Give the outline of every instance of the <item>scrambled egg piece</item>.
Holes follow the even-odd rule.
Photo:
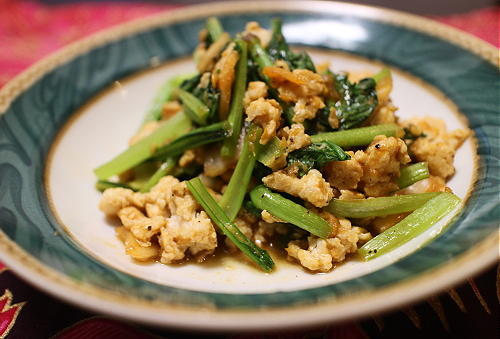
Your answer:
[[[328,272],[332,269],[333,264],[344,261],[347,255],[356,251],[358,247],[358,243],[361,236],[365,242],[369,235],[362,228],[356,227],[352,227],[350,221],[346,219],[338,219],[333,215],[323,212],[321,215],[328,221],[333,224],[335,232],[335,236],[325,239],[320,238],[312,235],[305,240],[296,240],[289,242],[286,250],[290,258],[294,258],[303,266],[312,271]]]
[[[456,151],[472,132],[468,129],[458,129],[448,133],[445,124],[443,120],[430,117],[423,118],[414,118],[402,123],[403,126],[409,128],[414,133],[418,135],[422,132],[426,134],[426,137],[421,137],[414,141],[409,147],[410,151],[418,161],[427,161],[429,169],[431,174],[446,179],[455,173],[453,162]]]
[[[286,126],[279,131],[279,135],[281,139],[286,141],[286,152],[287,154],[291,152],[305,147],[311,145],[311,137],[305,133],[305,127],[301,124],[292,124],[290,127]]]
[[[332,161],[326,164],[324,168],[326,175],[331,186],[340,190],[352,190],[356,189],[363,175],[363,169],[361,165],[354,157],[354,153],[352,151],[346,152],[351,156],[351,160],[339,161]]]
[[[294,107],[294,113],[293,121],[296,122],[301,123],[308,119],[313,119],[316,115],[317,111],[326,106],[321,98],[317,96],[305,98],[299,98]]]
[[[311,119],[315,117],[318,110],[326,106],[320,96],[327,92],[327,88],[324,80],[320,75],[309,70],[301,69],[297,69],[292,71],[279,67],[265,67],[263,73],[270,78],[274,87],[278,90],[280,99],[286,102],[295,102],[293,121],[300,123],[307,119]]]
[[[166,222],[164,217],[156,216],[150,218],[145,216],[138,208],[131,206],[122,209],[117,213],[124,227],[129,230],[138,241],[145,247],[151,246],[151,239],[155,234],[159,232],[161,228],[165,226]]]
[[[98,206],[100,210],[109,216],[113,216],[117,215],[120,210],[127,207],[131,206],[135,206],[140,208],[144,207],[145,200],[143,195],[135,193],[132,190],[118,187],[119,188],[110,188],[104,191]]]
[[[246,121],[253,121],[264,129],[260,139],[260,144],[266,144],[270,139],[276,135],[276,131],[279,127],[280,123],[280,119],[282,111],[281,107],[277,101],[273,99],[269,99],[259,98],[248,105],[245,110],[247,115]]]
[[[184,258],[186,251],[193,255],[204,256],[213,252],[217,245],[217,238],[214,226],[211,221],[195,200],[188,190],[185,182],[181,182],[173,176],[166,176],[147,193],[136,193],[128,189],[120,188],[112,188],[105,191],[98,207],[109,216],[118,215],[124,226],[134,237],[141,246],[148,247],[152,245],[151,241],[157,235],[161,250],[161,263],[171,263]],[[143,213],[144,208],[147,212],[147,218]]]
[[[383,196],[395,191],[399,188],[396,181],[399,176],[401,166],[410,162],[410,158],[407,152],[407,147],[402,139],[380,135],[375,137],[369,147],[364,151],[357,151],[354,155],[354,159],[359,162],[363,170],[363,175],[361,178],[360,184],[367,196]]]
[[[260,98],[266,98],[268,93],[268,88],[266,84],[264,82],[260,81],[251,81],[253,82],[249,82],[247,89],[244,96],[244,107],[247,107],[251,102],[256,100]]]
[[[201,212],[194,214],[190,220],[186,220],[178,215],[174,215],[167,219],[167,225],[161,229],[159,240],[160,245],[162,249],[161,258],[161,263],[169,264],[184,258],[186,251],[193,255],[203,254],[204,256],[212,253],[217,246],[217,238],[215,230],[210,219],[204,211]]]
[[[290,174],[283,170],[275,172],[263,178],[262,180],[265,185],[273,189],[287,193],[305,200],[317,207],[325,207],[333,197],[333,191],[329,184],[324,179],[319,171],[315,169],[311,169],[306,175],[300,178]]]

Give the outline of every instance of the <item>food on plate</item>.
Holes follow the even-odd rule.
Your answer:
[[[268,249],[313,272],[327,272],[356,253],[365,260],[384,254],[419,234],[456,208],[460,201],[445,184],[455,172],[453,163],[455,152],[471,133],[468,129],[449,131],[440,119],[417,117],[404,121],[399,119],[390,97],[393,84],[390,70],[386,68],[375,74],[364,72],[334,72],[324,65],[315,65],[307,53],[292,51],[283,36],[281,21],[275,18],[269,31],[255,22],[248,23],[245,30],[234,37],[225,32],[217,18],[210,18],[199,36],[200,43],[193,54],[197,72],[168,79],[159,91],[139,130],[130,140],[129,148],[95,170],[98,180],[97,186],[103,193],[98,207],[108,216],[120,218],[121,226],[115,230],[128,255],[139,261],[159,261],[166,265],[194,260],[201,262],[212,256],[241,253],[267,273],[275,266]]]

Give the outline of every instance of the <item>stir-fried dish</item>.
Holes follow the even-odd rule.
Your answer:
[[[269,248],[313,272],[326,272],[356,253],[365,260],[384,254],[419,234],[456,208],[460,201],[445,184],[455,171],[453,163],[455,152],[471,133],[468,129],[448,131],[443,121],[429,117],[418,117],[403,121],[396,116],[397,108],[390,99],[393,84],[390,70],[386,68],[375,74],[355,72],[340,73],[330,70],[328,64],[314,64],[307,52],[294,52],[285,41],[279,19],[273,20],[270,31],[250,21],[243,32],[231,37],[216,18],[210,18],[199,35],[199,44],[193,56],[198,72],[169,79],[159,91],[138,132],[130,140],[129,148],[94,171],[99,180],[97,186],[103,193],[98,208],[107,215],[119,218],[122,226],[116,228],[117,237],[123,241],[126,253],[137,261],[157,261],[166,264],[194,261],[201,263],[213,255],[242,253],[266,272],[275,266]]]

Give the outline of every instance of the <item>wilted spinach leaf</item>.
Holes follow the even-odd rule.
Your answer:
[[[378,105],[378,100],[375,87],[376,87],[376,82],[371,78],[367,78],[363,79],[357,83],[351,83],[344,74],[334,74],[334,87],[340,98],[335,105],[336,113],[340,123],[340,129],[349,129],[358,126],[370,116]]]
[[[219,102],[220,95],[219,91],[212,87],[211,83],[210,81],[207,87],[200,87],[200,83],[201,75],[196,75],[191,78],[184,80],[180,87],[182,89],[192,94],[202,101],[209,109],[209,112],[207,118],[208,123],[212,123],[217,121],[217,113]]]
[[[320,168],[330,161],[338,161],[349,160],[350,156],[339,146],[334,143],[327,141],[316,143],[314,143],[305,148],[294,151],[289,154],[287,158],[288,165],[298,166],[300,177],[306,174],[311,168]]]
[[[283,60],[287,63],[291,70],[298,69],[307,69],[316,72],[315,67],[309,55],[304,51],[299,53],[295,53],[291,51],[287,42],[286,41],[282,32],[282,22],[279,18],[272,19],[272,36],[267,48],[269,55],[274,61],[279,60]]]

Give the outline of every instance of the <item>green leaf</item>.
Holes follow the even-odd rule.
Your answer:
[[[378,104],[378,100],[375,87],[376,87],[376,82],[371,78],[367,78],[363,79],[359,82],[354,84],[349,81],[346,75],[342,74],[334,74],[334,87],[340,99],[340,100],[335,103],[336,114],[339,119],[340,129],[350,129],[361,125],[374,111]]]
[[[294,151],[289,154],[287,158],[288,164],[290,166],[298,166],[299,172],[299,176],[305,175],[310,169],[314,168],[318,169],[324,166],[328,161],[340,161],[349,160],[350,156],[339,146],[329,141],[322,141],[324,142],[314,143],[305,148]]]

